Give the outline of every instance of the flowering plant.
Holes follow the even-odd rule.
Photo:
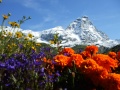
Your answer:
[[[26,19],[27,18],[23,17],[19,24],[16,22],[8,22],[11,26],[12,30],[10,31],[6,31],[4,27],[4,22],[2,22],[1,30],[0,35],[0,86],[0,90],[57,90],[61,88],[61,89],[66,90],[120,90],[120,52],[114,53],[116,52],[110,52],[107,54],[102,54],[98,53],[98,47],[94,45],[87,46],[84,51],[79,52],[79,53],[75,52],[72,48],[64,47],[60,46],[61,41],[59,41],[58,34],[54,34],[54,39],[50,41],[52,45],[53,43],[57,47],[54,49],[58,52],[54,52],[53,48],[47,46],[42,47],[41,48],[40,43],[36,43],[33,38],[35,37],[30,33],[28,35],[24,35],[22,32],[18,31],[14,33],[11,31],[21,26],[19,25],[30,18]],[[3,15],[3,21],[7,20],[7,19],[11,15],[7,14],[9,15]]]

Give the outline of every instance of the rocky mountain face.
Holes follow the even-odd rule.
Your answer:
[[[103,32],[98,30],[92,23],[87,16],[83,16],[82,18],[79,18],[74,21],[71,23],[69,25],[66,29],[64,29],[60,26],[50,29],[42,31],[40,36],[41,40],[49,41],[49,40],[53,39],[53,35],[57,33],[59,33],[60,40],[62,40],[62,44],[60,45],[67,46],[71,46],[69,47],[81,44],[82,45],[90,45],[92,44],[100,46],[112,47],[113,46],[119,44],[119,42],[114,40],[110,40],[108,36],[104,33]]]

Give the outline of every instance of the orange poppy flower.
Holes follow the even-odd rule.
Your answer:
[[[45,56],[44,58],[42,58],[45,63],[52,63],[52,61],[51,60],[46,58]]]
[[[69,61],[74,61],[77,67],[80,67],[81,63],[84,61],[81,55],[79,54],[72,54],[70,58],[71,60]]]
[[[98,47],[94,45],[89,45],[91,46],[87,46],[85,50],[86,51],[87,51],[92,55],[97,53],[98,51]]]
[[[84,51],[80,53],[84,59],[91,58],[91,54],[87,51]]]
[[[120,51],[119,52],[118,50],[117,55],[116,57],[118,61],[120,61]]]
[[[80,66],[80,70],[84,75],[85,73],[85,76],[91,79],[95,86],[96,84],[96,86],[99,85],[104,79],[105,78],[106,78],[108,74],[107,70],[103,68],[103,67],[98,65],[93,59],[87,59],[83,61]]]
[[[113,73],[109,73],[111,74],[108,74],[107,78],[101,83],[101,85],[104,89],[105,90],[120,90],[120,74]]]
[[[57,55],[54,57],[54,61],[58,64],[56,65],[59,65],[63,67],[68,65],[70,58],[66,56],[62,55]]]
[[[102,54],[98,54],[93,57],[93,58],[97,63],[99,65],[103,67],[109,72],[111,72],[111,68],[115,69],[113,68],[118,67],[118,61],[113,59],[107,55]]]
[[[75,51],[71,48],[65,48],[59,53],[62,54],[66,54],[71,55],[75,53]]]
[[[115,59],[117,54],[114,52],[109,52],[108,54],[111,58]]]

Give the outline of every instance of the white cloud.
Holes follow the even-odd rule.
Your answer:
[[[69,10],[67,10],[64,6],[59,4],[59,0],[19,0],[16,2],[22,3],[20,4],[27,8],[31,8],[29,9],[36,11],[38,15],[40,15],[41,20],[44,20],[39,22],[41,23],[39,23],[35,25],[30,26],[30,28],[35,30],[41,28],[45,27],[45,25],[49,23],[53,25],[57,23],[60,19],[60,18],[64,17],[63,18],[67,16],[61,16],[65,14],[66,12],[67,14],[70,13]],[[53,7],[53,6],[57,8],[55,10]],[[61,13],[62,15],[60,16]],[[52,9],[51,7],[52,5]],[[47,5],[49,6],[46,6]],[[61,11],[58,11],[59,10]]]
[[[36,10],[39,6],[39,3],[35,0],[22,0],[18,1],[20,3],[24,6],[28,8],[31,8]]]
[[[47,7],[43,5],[43,2],[48,4],[51,5],[49,4],[53,5],[58,4],[58,0],[48,0],[50,1],[46,0],[22,0],[17,2],[21,3],[23,6],[24,6],[28,8],[31,8],[39,12],[45,13],[50,11],[50,8],[47,8]]]
[[[43,17],[43,21],[46,23],[47,22],[52,22],[56,21],[55,15],[56,17],[56,15],[52,13],[49,15],[47,15]]]
[[[44,20],[44,22],[48,22],[52,20],[52,18],[50,17],[45,17]]]
[[[44,23],[40,23],[40,24],[31,25],[30,28],[30,29],[35,30],[41,30],[42,26],[43,28]]]
[[[38,3],[33,2],[35,3],[31,2],[25,2],[23,5],[26,7],[36,9],[39,7]],[[31,1],[32,0],[30,0],[30,1]]]
[[[57,20],[54,18],[50,16],[44,17],[44,20],[38,24],[34,24],[29,26],[30,29],[32,29],[32,30],[40,30],[44,28],[47,29],[47,28],[45,28],[45,26],[49,25],[50,22],[51,24],[57,23]],[[49,29],[49,28],[48,28]]]
[[[47,7],[42,4],[43,3],[41,2],[46,0],[22,0],[22,3],[21,4],[26,7],[29,8],[30,8],[36,11],[40,14],[45,15],[43,16],[47,15],[51,15],[52,12],[53,14],[52,10],[49,10],[51,9]],[[50,2],[48,2],[48,3],[49,3]],[[46,2],[47,2],[47,1],[46,1]]]

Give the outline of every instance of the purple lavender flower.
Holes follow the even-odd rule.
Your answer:
[[[55,74],[59,77],[60,76],[61,76],[58,70]]]
[[[45,68],[43,66],[41,69],[42,74],[44,72]]]
[[[5,63],[1,62],[0,63],[0,68],[5,68],[6,67]]]
[[[12,84],[8,83],[4,85],[7,86],[7,87],[11,85]]]
[[[37,66],[42,64],[42,61],[38,61],[34,60],[34,64]]]
[[[20,44],[18,45],[21,50],[23,47],[23,46],[24,45]]]

